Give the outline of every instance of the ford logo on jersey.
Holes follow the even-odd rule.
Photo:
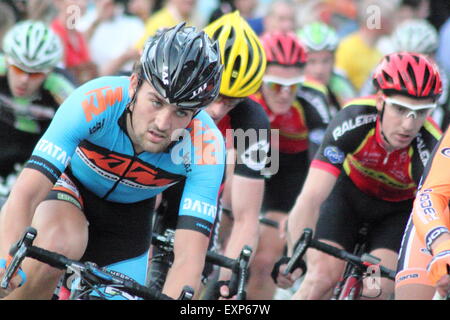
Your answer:
[[[334,146],[327,146],[324,150],[324,154],[327,159],[333,164],[340,164],[344,162],[345,156],[344,152],[343,152],[338,148]]]

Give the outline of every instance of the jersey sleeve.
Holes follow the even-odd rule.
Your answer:
[[[270,146],[270,123],[267,115],[261,105],[255,101],[247,98],[230,112],[232,130],[227,133],[226,139],[233,139],[234,146],[237,156],[234,172],[234,174],[255,179],[263,179],[265,170],[269,170],[271,165]]]
[[[222,135],[213,122],[203,111],[201,115],[194,123],[190,142],[192,155],[185,164],[187,175],[184,188],[182,193],[178,216],[177,229],[185,229],[197,231],[209,237],[211,233],[217,212],[219,190],[223,180],[225,165],[225,156],[226,152],[224,140]]]
[[[107,77],[90,81],[76,89],[64,102],[57,111],[49,127],[35,147],[26,167],[36,169],[44,174],[54,183],[65,169],[68,165],[75,150],[79,143],[83,140],[94,134],[101,134],[98,128],[100,124],[110,123],[111,113],[117,109],[111,106],[122,103],[127,99],[127,91],[124,86],[126,80],[119,80],[118,77]]]
[[[329,172],[337,177],[341,173],[346,156],[358,147],[368,127],[373,127],[373,123],[376,122],[376,110],[374,107],[373,112],[364,112],[368,107],[356,105],[349,106],[339,111],[328,126],[320,146],[311,164],[311,167],[318,168]]]
[[[448,169],[450,166],[450,132],[448,129],[446,133],[442,138],[434,150],[430,160],[428,162],[423,174],[421,183],[413,205],[413,222],[419,236],[424,242],[428,249],[436,238],[443,233],[450,233],[449,228],[450,220],[448,207],[450,198],[450,172]]]

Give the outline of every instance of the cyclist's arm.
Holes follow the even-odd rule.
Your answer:
[[[287,239],[289,254],[290,255],[294,245],[301,235],[304,228],[315,228],[318,218],[321,204],[325,201],[331,192],[342,170],[347,154],[358,147],[363,137],[367,127],[362,126],[356,129],[350,130],[343,132],[339,130],[343,122],[352,121],[361,114],[362,110],[359,106],[345,108],[338,112],[328,126],[323,139],[314,159],[311,164],[306,180],[293,208],[289,214]],[[368,123],[369,129],[374,123]]]
[[[258,244],[259,226],[259,217],[264,191],[264,179],[255,179],[238,175],[233,175],[231,185],[231,194],[233,221],[233,226],[228,243],[225,249],[224,255],[235,260],[239,256],[242,249],[245,245],[249,245],[255,253]],[[231,275],[229,270],[221,269],[220,280],[229,280]]]
[[[330,172],[319,168],[311,167],[309,171],[301,192],[297,198],[296,202],[289,214],[288,223],[287,239],[288,249],[288,256],[292,254],[293,247],[305,228],[315,228],[319,215],[320,206],[324,202],[331,192],[337,180],[337,176]]]
[[[27,226],[30,226],[35,211],[40,202],[44,200],[53,185],[49,179],[43,174],[36,170],[25,168],[21,173],[16,181],[14,186],[6,202],[2,208],[0,219],[1,219],[0,228],[0,258],[7,258],[10,246],[20,238]]]
[[[184,285],[188,285],[192,287],[197,294],[200,290],[200,282],[201,276],[204,266],[208,244],[208,237],[198,232],[191,230],[179,229],[175,232],[174,253],[174,262],[170,269],[163,289],[163,293],[177,299],[181,292]]]
[[[270,122],[263,108],[255,101],[248,99],[244,103],[230,112],[232,127],[245,133],[252,132],[256,132],[256,141],[249,139],[244,140],[236,133],[233,144],[236,157],[233,174],[231,176],[231,181],[227,181],[230,186],[229,193],[233,218],[233,224],[224,253],[228,257],[234,259],[238,257],[243,247],[248,244],[255,253],[257,247],[259,232],[259,216],[262,204],[264,192],[264,171],[268,169],[269,160],[267,156],[270,148]],[[230,270],[221,269],[220,280],[230,280]]]
[[[164,287],[164,292],[173,297],[178,297],[184,285],[191,285],[198,293],[200,281],[205,262],[206,253],[217,212],[218,194],[223,179],[225,167],[225,146],[222,135],[215,126],[211,118],[202,111],[196,118],[196,130],[202,128],[202,132],[196,131],[197,137],[203,137],[201,144],[193,143],[189,154],[195,156],[190,163],[184,163],[184,166],[189,168],[181,200],[175,236],[174,253],[174,261]]]
[[[447,240],[450,240],[450,219],[448,209],[450,197],[450,173],[448,169],[450,165],[450,149],[447,147],[450,143],[450,131],[447,132],[435,149],[433,156],[429,161],[422,178],[423,184],[418,192],[414,202],[413,213],[413,221],[419,235],[429,249],[435,250],[438,245]]]

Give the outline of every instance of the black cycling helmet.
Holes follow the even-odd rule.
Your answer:
[[[150,82],[160,95],[168,100],[169,104],[174,104],[182,108],[195,109],[205,107],[215,99],[219,93],[222,69],[219,47],[217,43],[212,41],[205,32],[199,31],[194,27],[185,27],[185,21],[173,27],[162,31],[147,40],[141,58],[142,70],[145,79]]]

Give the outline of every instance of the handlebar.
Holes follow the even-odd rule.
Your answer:
[[[277,221],[260,216],[259,218],[259,222],[262,224],[278,229],[279,228],[279,224],[278,221]]]
[[[144,286],[130,279],[124,279],[115,275],[111,272],[103,268],[99,268],[95,263],[89,262],[82,263],[82,262],[70,259],[63,255],[38,247],[32,245],[37,233],[36,228],[28,227],[19,242],[11,247],[10,254],[12,257],[11,262],[7,265],[5,274],[1,281],[1,288],[7,288],[12,277],[17,271],[21,263],[25,257],[29,257],[61,270],[67,269],[71,269],[80,274],[83,278],[88,279],[93,283],[106,286],[110,285],[114,285],[120,290],[129,294],[135,296],[150,300],[174,300],[174,299],[156,290]],[[191,300],[194,294],[193,290],[190,286],[185,286],[179,298],[181,300]]]
[[[231,292],[237,292],[237,299],[241,300],[245,300],[246,296],[245,287],[248,277],[248,267],[252,251],[251,246],[244,246],[238,258],[236,260],[217,253],[213,251],[207,251],[206,258],[206,262],[225,268],[230,269],[232,273],[229,286]],[[167,252],[171,252],[173,250],[174,238],[174,230],[168,228],[163,235],[157,234],[152,234],[152,244],[159,247]]]
[[[366,269],[372,266],[378,266],[380,271],[380,276],[395,280],[396,271],[395,271],[379,265],[381,259],[366,253],[360,257],[338,248],[312,238],[313,232],[310,228],[306,228],[298,243],[284,273],[285,276],[292,271],[292,267],[302,258],[308,248],[314,248],[342,260],[346,261],[363,270],[368,270]]]

